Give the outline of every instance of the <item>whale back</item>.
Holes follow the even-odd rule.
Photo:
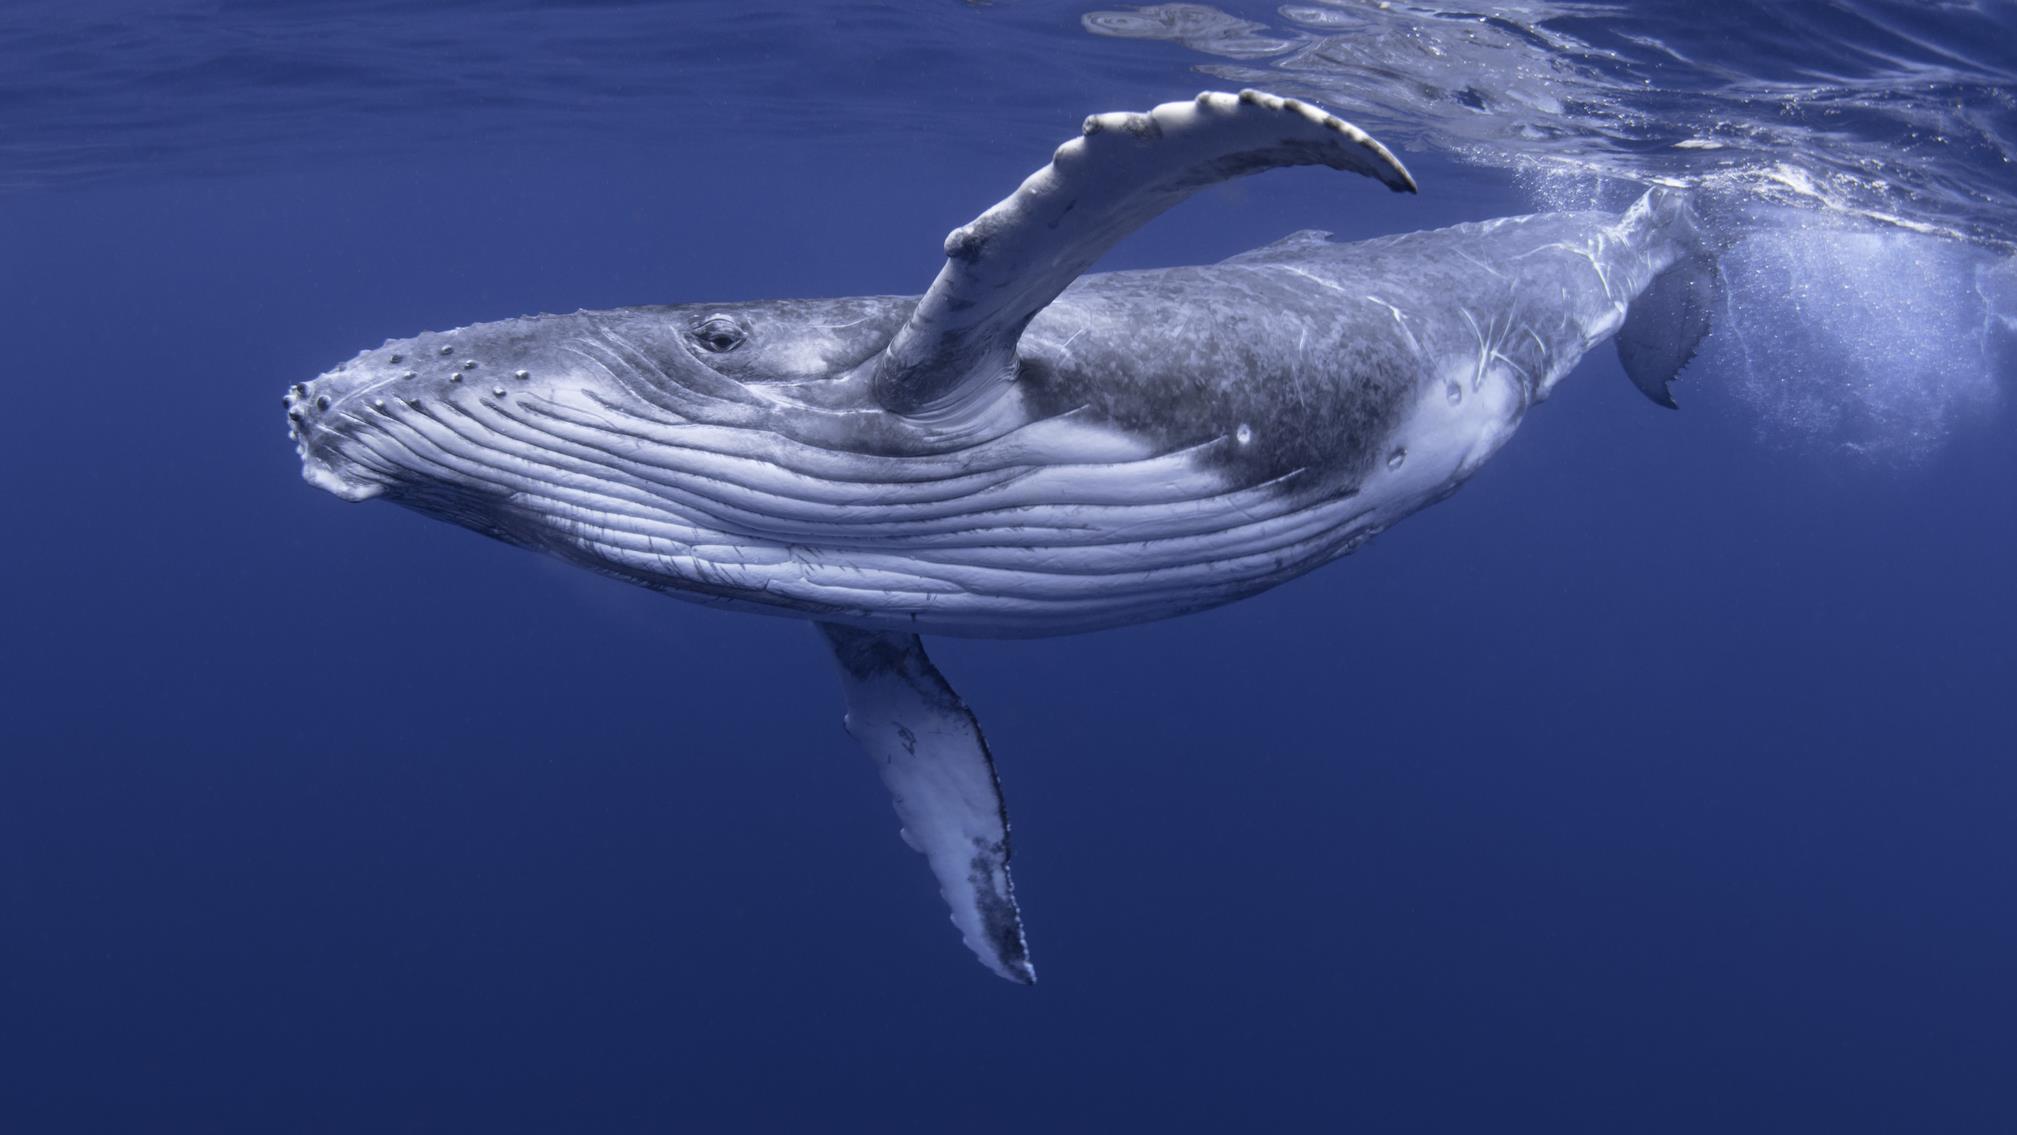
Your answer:
[[[1165,452],[1228,436],[1236,441],[1206,454],[1240,484],[1255,484],[1290,476],[1307,486],[1348,487],[1391,456],[1395,429],[1427,386],[1455,405],[1493,381],[1508,382],[1523,406],[1540,400],[1590,346],[1616,330],[1636,287],[1654,272],[1615,214],[1564,213],[1499,220],[1345,244],[1309,230],[1213,265],[1104,274],[1081,279],[1033,322],[1022,340],[1020,384],[1034,413],[1053,414],[1081,406]]]
[[[1239,599],[1330,560],[1461,484],[1588,347],[1615,331],[1630,300],[1661,267],[1617,216],[1560,213],[1342,245],[1302,237],[1220,264],[1085,277],[1042,311],[1021,339],[1013,378],[983,416],[959,422],[891,414],[879,409],[862,367],[846,368],[908,311],[903,297],[624,309],[506,321],[388,344],[324,376],[298,402],[336,401],[302,421],[310,478],[327,477],[354,499],[377,492],[441,518],[681,597],[863,626],[983,636],[1048,635],[1153,619]],[[394,358],[430,360],[418,380],[403,379]],[[714,351],[703,338],[745,336]]]

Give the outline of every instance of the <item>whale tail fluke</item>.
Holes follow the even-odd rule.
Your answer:
[[[1631,304],[1616,340],[1620,359],[1631,382],[1652,401],[1668,409],[1677,408],[1670,385],[1694,357],[1710,329],[1713,315],[1723,304],[1723,281],[1709,242],[1703,238],[1689,193],[1657,188],[1646,195],[1633,209],[1660,238],[1681,248],[1671,265],[1661,271]]]
[[[1671,393],[1671,384],[1694,357],[1710,329],[1713,314],[1722,304],[1722,278],[1713,258],[1699,251],[1685,256],[1658,276],[1632,304],[1617,338],[1617,350],[1628,377],[1654,403],[1672,409],[1678,407]]]

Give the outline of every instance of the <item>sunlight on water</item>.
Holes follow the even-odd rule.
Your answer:
[[[1812,0],[1753,8],[1749,19],[1706,27],[1688,4],[1652,2],[1628,7],[1535,0],[1499,6],[1327,0],[1264,12],[1172,3],[1088,14],[1086,28],[1099,36],[1174,42],[1202,56],[1201,74],[1317,98],[1407,148],[1438,150],[1479,166],[1507,171],[1539,211],[1623,208],[1650,184],[1692,188],[1722,256],[1728,306],[1689,372],[1695,403],[1740,407],[1764,443],[1906,465],[1928,458],[1963,423],[1995,411],[2017,313],[2017,197],[2010,177],[2017,133],[2007,61],[1988,45],[2003,37],[1993,13],[1955,6],[1939,22],[1900,0]]]
[[[1994,12],[1950,4],[1935,22],[1917,0],[1789,0],[1749,5],[1741,18],[1707,19],[1687,0],[1647,0],[1627,6],[1543,0],[1487,5],[1370,0],[1327,0],[1272,9],[1180,3],[1089,13],[1086,30],[1103,37],[1176,43],[1201,57],[1200,75],[1321,101],[1394,145],[1438,150],[1478,165],[1521,172],[1538,168],[1610,179],[1742,187],[1763,201],[1811,205],[2010,247],[2017,124],[2010,60],[1995,46],[2009,38]]]

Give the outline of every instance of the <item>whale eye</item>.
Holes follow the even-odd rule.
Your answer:
[[[713,315],[697,324],[691,329],[690,334],[694,341],[704,349],[714,353],[725,353],[740,347],[747,337],[747,331],[736,321],[724,315]]]

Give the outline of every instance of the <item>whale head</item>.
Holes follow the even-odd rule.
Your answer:
[[[715,538],[738,490],[767,478],[765,448],[790,439],[815,445],[845,433],[840,424],[867,413],[861,364],[881,352],[915,301],[888,296],[849,299],[645,307],[518,318],[386,342],[287,390],[283,401],[306,481],[351,502],[381,497],[516,544],[566,553],[590,544],[599,558],[616,546],[673,550]]]

